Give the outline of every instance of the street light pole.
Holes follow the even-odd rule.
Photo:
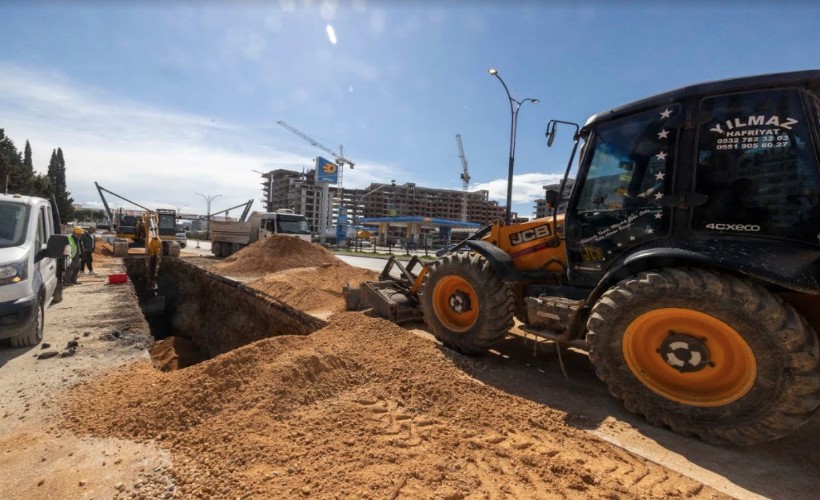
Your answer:
[[[206,202],[207,211],[206,222],[206,240],[210,240],[209,233],[210,223],[211,203],[214,199],[223,195],[208,195],[208,196],[198,193],[194,193],[204,198]]]
[[[358,206],[361,202],[362,199],[388,186],[388,184],[382,184],[374,189],[356,198],[357,200],[353,208],[353,223],[355,234],[355,243],[354,247],[358,252],[359,248],[359,244],[357,224],[357,214]],[[391,180],[390,186],[395,187],[395,180]]]
[[[511,205],[514,167],[515,146],[517,131],[517,123],[519,108],[527,101],[537,104],[540,100],[533,98],[526,98],[522,100],[518,100],[512,97],[505,83],[498,73],[497,68],[489,68],[489,74],[496,77],[501,83],[506,93],[510,103],[511,115],[511,128],[509,157],[508,174],[507,197],[505,217],[505,224],[511,224]]]

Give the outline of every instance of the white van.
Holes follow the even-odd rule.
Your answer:
[[[47,200],[33,197],[0,194],[0,339],[9,338],[12,346],[17,347],[37,345],[43,338],[45,308],[62,300],[62,275],[69,237],[57,233],[51,205]]]

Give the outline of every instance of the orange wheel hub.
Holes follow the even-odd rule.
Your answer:
[[[477,294],[469,282],[458,276],[444,276],[436,285],[433,292],[432,303],[437,319],[449,330],[455,332],[463,332],[469,329],[476,323],[479,312],[479,304]]]
[[[701,312],[682,308],[661,308],[644,313],[631,322],[623,336],[622,351],[627,365],[633,374],[646,386],[654,392],[670,400],[691,406],[714,407],[729,404],[743,397],[753,386],[757,373],[756,359],[752,350],[742,336],[733,328],[717,318]]]

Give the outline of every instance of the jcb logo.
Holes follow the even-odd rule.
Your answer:
[[[513,246],[549,236],[552,235],[548,224],[543,225],[517,232],[510,235],[510,242]]]

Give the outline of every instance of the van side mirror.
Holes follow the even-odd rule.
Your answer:
[[[48,257],[57,259],[64,256],[65,248],[69,245],[68,236],[60,234],[54,234],[49,237],[45,254]]]
[[[545,200],[548,208],[555,208],[557,204],[558,199],[559,192],[553,189],[546,190],[546,196]]]

